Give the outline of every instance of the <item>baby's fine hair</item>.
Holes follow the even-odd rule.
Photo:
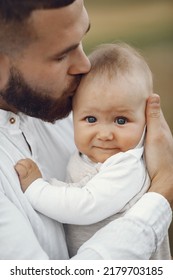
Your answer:
[[[109,79],[124,77],[136,82],[139,86],[144,87],[151,93],[153,92],[153,84],[152,73],[147,63],[141,54],[135,49],[129,45],[124,43],[114,43],[110,44],[104,44],[97,47],[89,56],[91,64],[91,70],[88,75],[90,79],[97,75],[107,75]]]

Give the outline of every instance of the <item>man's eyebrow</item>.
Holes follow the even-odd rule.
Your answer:
[[[77,43],[79,44],[75,44],[70,46],[63,50],[59,53],[54,55],[53,58],[57,58],[62,56],[70,52],[71,51],[72,51],[77,48],[79,48],[77,47],[81,44]],[[89,23],[87,28],[85,34],[88,33],[89,29],[90,31],[91,25],[90,23]]]
[[[75,45],[70,45],[72,46],[68,47],[62,51],[57,54],[54,55],[55,59],[57,56],[57,58],[62,56],[77,48],[78,48],[79,44],[73,44]]]

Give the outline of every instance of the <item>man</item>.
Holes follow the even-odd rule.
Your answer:
[[[81,42],[85,34],[89,29],[89,19],[82,0],[37,0],[8,0],[0,2],[0,139],[0,259],[68,259],[68,254],[62,225],[34,211],[22,192],[14,167],[15,163],[20,159],[26,157],[31,157],[37,162],[46,180],[52,177],[63,180],[67,161],[74,148],[71,119],[69,117],[61,121],[55,121],[66,117],[71,110],[71,100],[80,80],[80,75],[89,71],[90,65],[88,60],[83,51]],[[150,192],[156,192],[146,194],[124,217],[111,223],[107,227],[100,230],[97,234],[81,247],[74,259],[148,259],[151,254],[162,241],[170,223],[173,203],[173,143],[171,134],[160,111],[159,97],[155,95],[148,100],[147,113],[147,122],[148,128],[146,144],[146,156],[147,164],[152,181]],[[109,251],[110,246],[113,250]]]

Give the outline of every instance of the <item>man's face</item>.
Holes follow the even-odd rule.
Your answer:
[[[16,109],[30,116],[36,117],[49,122],[53,122],[58,119],[61,119],[67,116],[71,112],[72,106],[72,97],[68,95],[68,89],[63,91],[61,97],[56,99],[51,97],[51,93],[47,90],[42,89],[38,88],[33,88],[28,84],[27,84],[22,75],[17,69],[11,67],[10,72],[10,76],[7,87],[2,91],[2,95],[7,103],[13,106],[13,107],[16,112]]]
[[[65,117],[71,110],[71,99],[79,83],[81,74],[88,72],[90,68],[90,64],[82,49],[81,41],[89,26],[88,16],[81,0],[77,0],[71,5],[60,9],[38,10],[32,13],[30,20],[30,26],[35,31],[36,37],[20,54],[11,59],[10,64],[8,83],[6,84],[5,88],[1,90],[0,94],[8,106],[28,115],[52,122],[58,119]]]

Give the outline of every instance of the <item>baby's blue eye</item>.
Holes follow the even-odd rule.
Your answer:
[[[96,118],[92,116],[88,116],[87,118],[86,116],[86,121],[89,123],[94,123],[98,120]]]
[[[117,117],[115,120],[115,122],[119,125],[123,125],[127,123],[127,118],[123,117]]]

